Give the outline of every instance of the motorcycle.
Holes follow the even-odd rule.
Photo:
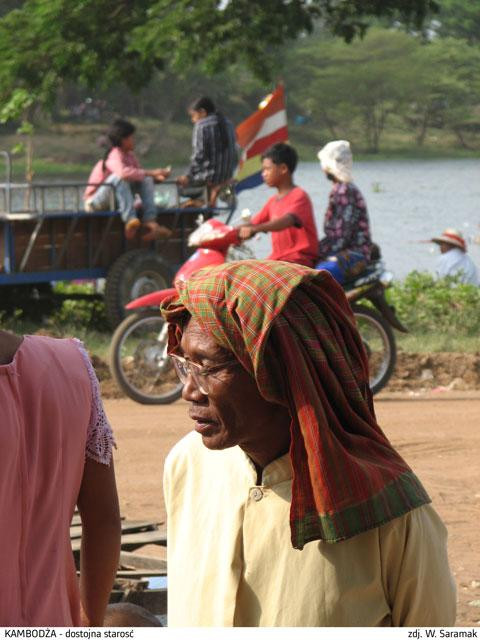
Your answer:
[[[179,380],[167,351],[167,324],[159,314],[158,307],[165,294],[163,290],[140,297],[126,305],[126,309],[132,312],[118,326],[113,335],[110,350],[110,367],[112,375],[119,387],[132,399],[143,404],[167,404],[175,401],[181,396],[183,385]],[[385,270],[379,255],[359,276],[344,285],[345,293],[351,305],[369,361],[370,383],[373,394],[378,393],[387,383],[394,369],[396,360],[396,344],[392,327],[403,332],[408,331],[400,322],[385,297],[385,289],[390,286],[393,276]],[[253,257],[248,247],[240,244],[238,229],[214,218],[205,222],[200,222],[199,227],[189,236],[189,246],[197,247],[196,252],[181,266],[173,281],[185,280],[201,268],[223,264],[225,261]]]

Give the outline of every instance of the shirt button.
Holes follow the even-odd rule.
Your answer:
[[[259,501],[263,498],[263,493],[261,489],[257,487],[251,489],[250,495],[252,499],[258,502]]]

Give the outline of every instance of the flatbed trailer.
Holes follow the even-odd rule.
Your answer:
[[[199,215],[206,219],[218,215],[226,216],[229,222],[234,212],[236,205],[214,207],[208,206],[183,207],[176,182],[167,181],[158,186],[169,194],[172,204],[158,208],[157,221],[172,230],[172,236],[166,240],[158,240],[147,244],[139,237],[127,242],[124,233],[124,224],[116,207],[113,188],[109,210],[88,213],[84,210],[83,197],[87,182],[56,182],[16,183],[11,180],[11,161],[8,153],[0,152],[5,160],[6,171],[5,182],[0,183],[0,310],[2,306],[2,287],[33,287],[60,281],[66,281],[106,279],[104,294],[108,319],[113,327],[124,318],[124,305],[132,299],[170,285],[176,271],[193,251],[188,245],[188,236],[195,228]]]

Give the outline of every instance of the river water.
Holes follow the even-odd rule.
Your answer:
[[[455,227],[461,230],[468,243],[468,251],[480,269],[480,164],[480,160],[472,159],[452,160],[399,160],[354,162],[354,180],[366,199],[370,220],[373,240],[380,245],[387,268],[392,271],[398,280],[413,270],[432,271],[439,251],[437,246],[424,241],[440,233],[447,227]],[[331,184],[320,170],[319,163],[300,163],[296,173],[296,183],[308,192],[313,202],[319,237],[323,235],[323,220]],[[263,185],[255,189],[242,192],[239,197],[238,215],[244,207],[249,208],[254,214],[275,191]],[[270,240],[263,233],[249,242],[258,258],[266,257],[270,250]]]
[[[413,270],[433,271],[436,259],[439,254],[438,247],[427,241],[434,235],[440,234],[446,227],[456,227],[461,230],[468,243],[468,251],[480,269],[480,159],[451,159],[447,160],[389,160],[361,162],[354,162],[354,180],[366,199],[370,220],[373,240],[381,246],[385,264],[398,280]],[[304,163],[300,163],[295,175],[296,183],[308,192],[313,202],[319,237],[323,235],[323,220],[331,184],[321,172],[319,162]],[[241,209],[248,208],[255,214],[275,191],[263,185],[241,193],[235,219],[239,219]],[[270,235],[260,234],[248,243],[258,258],[266,257],[270,251]],[[47,200],[53,198],[52,194],[47,193]]]

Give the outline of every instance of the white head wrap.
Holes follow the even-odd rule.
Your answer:
[[[352,155],[349,141],[337,140],[328,143],[319,151],[317,156],[320,161],[322,169],[333,175],[340,182],[352,182]]]

